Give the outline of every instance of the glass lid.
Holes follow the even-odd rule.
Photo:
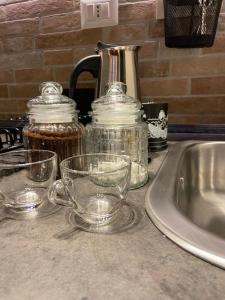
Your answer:
[[[59,83],[55,82],[44,82],[40,84],[39,88],[41,95],[28,101],[27,106],[29,110],[28,114],[31,122],[42,123],[65,123],[72,122],[74,118],[77,119],[77,115],[78,111],[76,111],[76,105],[75,101],[63,95],[62,94],[63,88]]]
[[[120,82],[111,82],[113,83],[109,83],[107,87],[106,86],[107,91],[106,95],[99,98],[95,100],[92,104],[93,113],[96,112],[101,111],[114,112],[132,112],[138,111],[141,109],[141,105],[140,101],[136,99],[125,94],[126,92],[126,86],[124,83]]]
[[[32,106],[41,105],[48,105],[53,104],[64,105],[66,104],[73,107],[75,109],[76,105],[75,101],[63,95],[62,94],[63,89],[61,84],[60,84],[56,82],[44,82],[39,85],[39,90],[41,94],[41,95],[29,100],[28,104],[28,108],[31,108]]]

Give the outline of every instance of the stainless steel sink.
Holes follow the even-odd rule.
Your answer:
[[[225,142],[209,142],[187,141],[175,144],[171,146],[163,163],[147,192],[145,201],[147,213],[155,225],[167,236],[176,243],[188,251],[197,256],[220,267],[225,268]]]

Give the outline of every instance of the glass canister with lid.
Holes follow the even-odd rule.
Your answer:
[[[56,152],[58,156],[58,162],[60,162],[64,159],[73,155],[82,154],[85,150],[85,129],[83,125],[77,122],[78,120],[75,102],[71,99],[62,95],[62,86],[56,82],[43,82],[39,87],[41,95],[28,101],[28,112],[29,124],[25,126],[23,131],[24,141],[24,145],[26,149],[47,149]]]
[[[88,153],[112,153],[129,156],[132,162],[131,169],[130,189],[134,189],[142,186],[148,181],[148,131],[147,124],[142,121],[142,114],[140,101],[124,94],[127,86],[120,82],[113,82],[108,85],[108,90],[106,95],[96,100],[92,103],[92,112],[90,113],[92,117],[92,122],[86,125],[86,149]]]

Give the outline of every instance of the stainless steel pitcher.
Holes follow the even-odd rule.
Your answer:
[[[97,80],[95,92],[95,98],[98,98],[106,94],[106,88],[108,83],[115,81],[123,82],[127,86],[126,94],[137,99],[140,99],[140,88],[138,72],[138,51],[140,47],[135,45],[123,46],[118,46],[102,43],[104,42],[98,42],[96,52],[98,53],[95,55],[88,56],[80,60],[75,66],[70,76],[69,96],[76,100],[76,87],[78,78],[81,73],[86,71],[91,73]]]

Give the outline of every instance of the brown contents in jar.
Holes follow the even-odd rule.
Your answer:
[[[71,156],[83,153],[84,149],[84,140],[82,136],[82,133],[78,131],[66,132],[61,131],[57,132],[39,131],[31,131],[27,130],[29,131],[24,131],[24,140],[25,148],[30,149],[41,149],[53,151],[57,153],[58,157],[58,162],[60,162],[64,159]]]

